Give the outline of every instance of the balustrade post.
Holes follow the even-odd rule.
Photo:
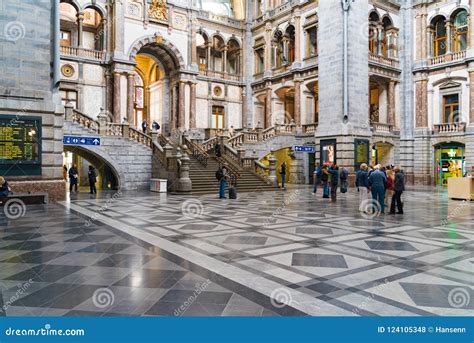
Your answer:
[[[159,135],[158,131],[154,130],[151,132],[152,142],[158,142],[158,135]]]
[[[163,148],[165,152],[165,155],[167,159],[173,157],[173,147],[171,145],[167,144],[163,147]]]
[[[130,125],[129,123],[126,123],[122,124],[122,136],[125,138],[129,138],[130,132]]]
[[[183,146],[183,150],[182,157],[178,160],[182,161],[179,170],[179,178],[177,186],[177,192],[183,193],[187,193],[192,191],[192,182],[189,176],[190,163],[190,159],[185,151],[187,150],[187,146]]]
[[[239,164],[243,167],[244,165],[244,161],[246,150],[241,146],[237,148],[237,152],[239,160]]]
[[[73,119],[73,110],[74,108],[72,103],[69,102],[64,105],[65,109],[65,120],[69,120],[72,121]]]
[[[296,128],[297,126],[294,120],[292,119],[290,124],[291,132],[292,134],[296,134]]]
[[[224,148],[225,145],[227,145],[229,137],[226,135],[220,135],[219,137],[221,148]]]
[[[97,119],[98,119],[99,127],[98,131],[100,135],[107,135],[108,116],[107,116],[106,112],[102,111],[101,111],[98,116]]]
[[[271,185],[278,185],[278,182],[276,172],[276,163],[277,161],[274,155],[275,150],[271,150],[270,155],[268,159],[269,163],[269,172],[268,179]]]

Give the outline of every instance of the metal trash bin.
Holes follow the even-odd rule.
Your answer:
[[[167,180],[165,179],[151,179],[150,182],[150,191],[153,192],[166,193],[167,191]]]

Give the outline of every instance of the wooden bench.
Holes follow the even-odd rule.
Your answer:
[[[16,193],[10,194],[6,197],[0,198],[0,206],[4,206],[6,202],[7,202],[11,199],[16,199],[20,200],[26,205],[47,204],[48,202],[48,193],[43,193],[39,192],[37,193]]]

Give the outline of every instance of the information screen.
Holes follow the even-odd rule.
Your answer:
[[[0,116],[0,164],[41,164],[41,149],[40,145],[41,139],[41,117],[7,116]]]

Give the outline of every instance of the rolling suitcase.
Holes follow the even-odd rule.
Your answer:
[[[228,193],[229,191],[229,199],[237,199],[237,192],[235,187],[230,187]]]

